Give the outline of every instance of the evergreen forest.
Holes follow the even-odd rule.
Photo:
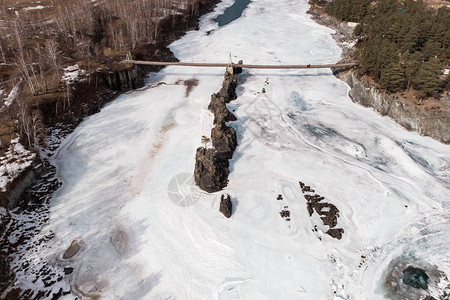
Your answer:
[[[413,88],[416,92],[416,96],[420,99],[432,96],[437,98],[442,91],[450,89],[450,76],[442,76],[444,68],[449,64],[450,46],[450,9],[444,6],[438,9],[427,8],[421,0],[406,0],[402,1],[392,0],[371,1],[367,0],[336,0],[325,5],[325,12],[342,20],[360,23],[355,28],[354,34],[358,38],[356,57],[360,62],[362,74],[368,75],[381,84],[388,92],[397,92]]]

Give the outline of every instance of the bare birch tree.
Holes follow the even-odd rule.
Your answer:
[[[45,128],[41,111],[38,109],[34,109],[31,114],[31,120],[32,142],[32,146],[36,149],[45,144]]]
[[[60,78],[60,59],[61,53],[58,48],[58,43],[55,41],[57,40],[53,38],[47,40],[45,45],[47,53],[50,63],[52,67],[56,73],[57,77],[57,81],[59,82]]]

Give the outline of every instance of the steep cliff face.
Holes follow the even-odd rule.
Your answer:
[[[128,69],[120,70],[114,72],[102,73],[105,86],[111,90],[120,91],[125,91],[142,87],[144,84],[144,77],[139,70],[138,66],[134,65],[134,66]]]
[[[342,72],[339,70],[333,70],[334,74],[339,78],[345,81],[351,88],[349,95],[353,101],[366,107],[371,107],[376,111],[382,115],[389,116],[406,129],[411,131],[415,131],[422,135],[429,136],[446,144],[450,144],[450,100],[448,94],[441,99],[441,104],[430,108],[420,107],[401,100],[395,95],[385,93],[366,77],[358,76],[356,70]],[[355,42],[353,34],[354,24],[340,21],[333,17],[324,13],[323,10],[317,7],[313,7],[308,11],[315,21],[320,24],[326,26],[335,30],[333,37],[342,50],[342,58],[341,62],[347,62],[353,60],[355,48],[353,46]]]
[[[371,107],[383,116],[389,116],[406,129],[412,131],[417,131],[420,135],[429,136],[446,144],[450,144],[450,106],[446,105],[440,105],[439,107],[423,108],[419,108],[415,105],[406,103],[402,101],[395,95],[386,93],[378,89],[374,82],[370,82],[366,77],[359,77],[354,70],[339,74],[339,76],[351,87],[349,95],[353,101],[367,107]]]

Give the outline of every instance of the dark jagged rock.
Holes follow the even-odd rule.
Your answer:
[[[339,215],[339,209],[334,205],[330,203],[321,201],[325,199],[325,197],[315,194],[312,195],[315,191],[308,186],[303,183],[304,182],[299,181],[299,184],[305,199],[307,202],[307,210],[309,215],[312,216],[315,211],[320,217],[324,225],[330,226],[330,229],[325,233],[337,239],[341,239],[344,232],[343,228],[336,228]]]
[[[215,124],[219,124],[223,122],[235,121],[237,120],[236,116],[227,109],[226,105],[225,100],[223,97],[219,97],[215,94],[214,93],[211,97],[211,101],[208,107],[208,108],[214,115],[214,119],[213,123]]]
[[[231,74],[227,69],[227,71],[224,76],[223,86],[217,95],[219,98],[223,97],[225,101],[225,103],[228,103],[237,98],[236,92],[237,82],[237,74]]]
[[[445,144],[450,144],[449,108],[448,105],[442,105],[443,101],[438,105],[444,107],[437,109],[426,109],[420,108],[416,105],[410,105],[405,100],[401,100],[395,95],[389,94],[380,90],[377,84],[365,77],[359,76],[357,72],[353,70],[344,74],[341,78],[349,85],[351,89],[348,93],[353,102],[358,103],[367,107],[371,107],[376,111],[383,116],[387,115],[393,119],[407,130],[417,132],[421,135],[429,136]]]
[[[145,75],[140,70],[139,66],[135,65],[130,68],[123,68],[122,70],[118,70],[107,72],[102,72],[100,77],[103,77],[104,83],[109,89],[117,91],[126,91],[138,88],[144,86],[144,81]]]
[[[72,267],[65,267],[64,269],[64,273],[65,275],[69,275],[73,273],[74,268]]]
[[[284,218],[289,218],[290,216],[290,211],[286,209],[283,209],[283,210],[279,212],[281,217]]]
[[[70,246],[65,252],[63,255],[63,259],[68,259],[74,256],[80,250],[80,246],[77,240],[73,240]]]
[[[229,159],[231,159],[234,151],[237,146],[237,139],[235,130],[231,127],[226,126],[225,123],[220,123],[215,126],[211,131],[211,138],[213,147],[215,148],[217,152],[222,153]]]
[[[198,147],[196,155],[196,162],[195,166],[194,175],[195,182],[201,189],[211,193],[219,191],[227,185],[228,181],[228,168],[229,164],[227,158],[218,154],[214,149],[206,149],[203,147]]]
[[[307,210],[309,215],[312,216],[313,212],[313,207],[311,202],[307,202]]]
[[[344,232],[344,229],[340,228],[331,228],[325,233],[339,240],[341,239]]]
[[[331,229],[337,225],[337,220],[339,216],[339,211],[336,206],[330,203],[316,203],[312,202],[312,206],[321,217],[320,217],[325,225],[329,225]]]
[[[403,272],[403,283],[409,286],[413,287],[417,289],[422,289],[426,290],[428,287],[428,281],[429,277],[425,272],[425,270],[419,268],[411,267],[413,266],[408,266]]]
[[[230,197],[227,193],[225,197],[224,193],[221,197],[220,208],[220,210],[219,210],[225,217],[230,218],[232,214],[232,203]]]
[[[225,73],[222,88],[218,94],[213,94],[208,108],[214,115],[214,126],[211,131],[211,138],[213,149],[206,149],[202,147],[197,149],[194,176],[196,184],[202,189],[208,192],[215,192],[220,190],[228,184],[228,170],[229,164],[228,160],[232,158],[234,151],[237,146],[237,138],[235,130],[231,127],[226,125],[225,122],[236,120],[236,117],[227,109],[226,104],[237,97],[235,91],[237,84],[237,74],[241,72],[235,67],[229,67]]]

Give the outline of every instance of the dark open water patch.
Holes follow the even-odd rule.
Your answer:
[[[223,14],[220,15],[216,17],[213,21],[217,22],[219,26],[219,27],[224,26],[241,17],[241,16],[243,12],[248,6],[250,4],[251,0],[236,0],[234,4],[226,9]]]

